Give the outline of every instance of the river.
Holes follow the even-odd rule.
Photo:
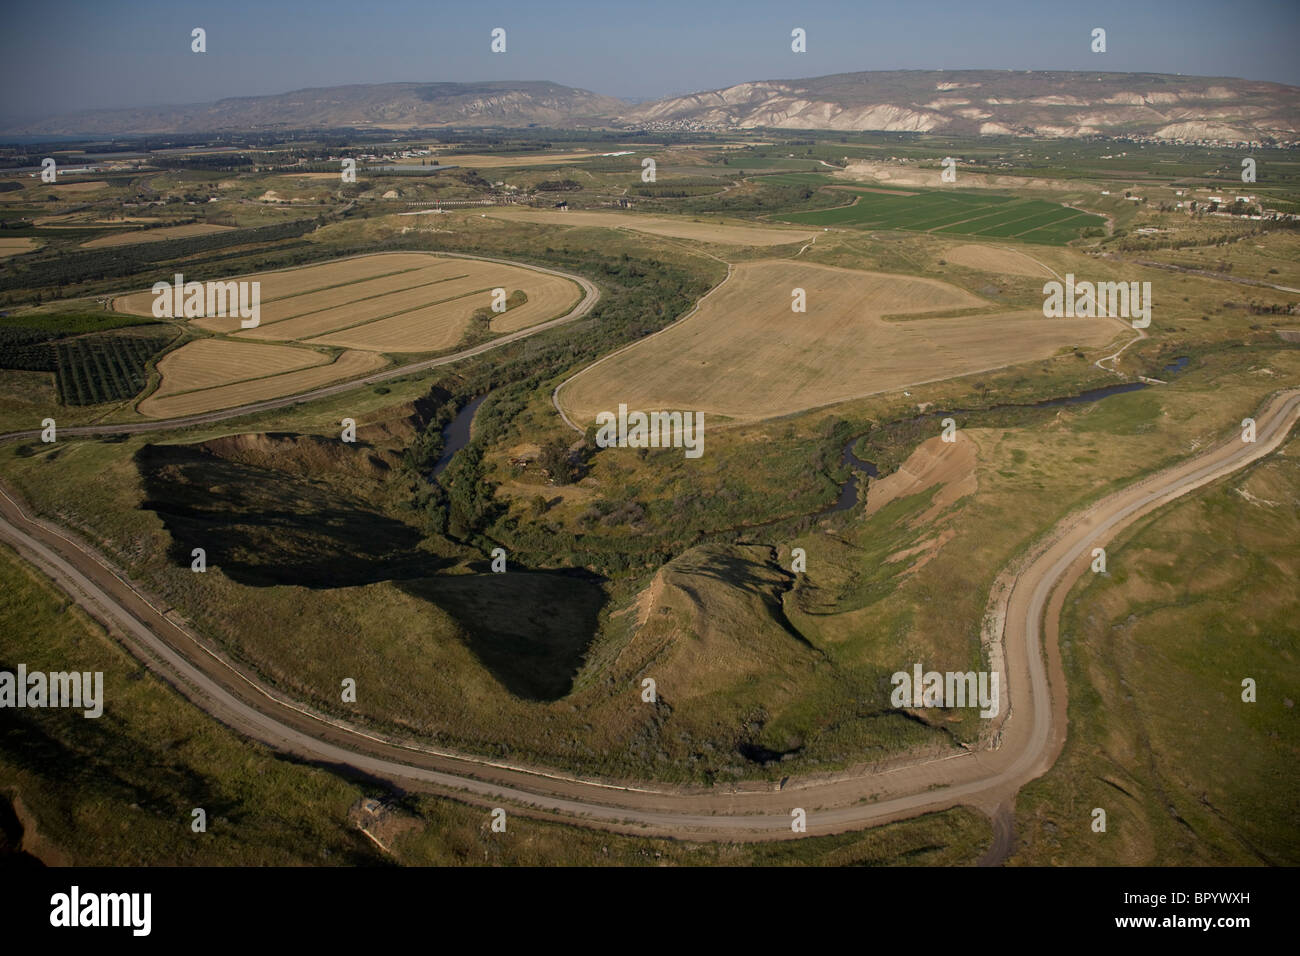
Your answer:
[[[473,418],[479,407],[488,396],[486,394],[473,399],[462,408],[448,425],[443,428],[444,451],[432,470],[431,477],[437,477],[450,463],[455,454],[469,442]]]

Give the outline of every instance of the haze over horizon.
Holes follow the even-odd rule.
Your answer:
[[[676,0],[616,9],[592,0],[571,0],[543,5],[488,3],[471,8],[394,0],[381,9],[338,0],[261,4],[238,0],[223,4],[153,0],[113,5],[72,0],[52,23],[48,8],[26,5],[12,9],[0,52],[0,124],[20,123],[81,110],[177,105],[351,84],[546,80],[624,99],[646,100],[768,79],[791,79],[870,70],[940,69],[1069,70],[1222,76],[1300,85],[1300,64],[1293,52],[1300,29],[1300,5],[1276,0],[1250,0],[1227,7],[1204,0],[1153,3],[1140,8],[1119,0],[1048,9],[1026,0],[998,0],[980,7],[944,0],[924,5],[875,11],[841,0],[808,3],[796,9],[770,2],[737,3],[726,0],[706,8]],[[1088,48],[1093,27],[1107,29],[1107,53],[1094,55]],[[207,32],[207,53],[190,52],[190,31],[197,25]],[[796,26],[807,30],[807,53],[792,53],[789,32]],[[507,30],[507,52],[490,52],[490,30]]]

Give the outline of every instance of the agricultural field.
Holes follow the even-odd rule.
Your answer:
[[[33,225],[44,228],[110,228],[143,223],[155,223],[161,220],[157,217],[123,216],[111,216],[103,218],[96,217],[93,212],[76,212],[35,218]]]
[[[258,352],[253,364],[237,361],[218,353],[227,375],[239,376],[238,380],[187,390],[185,379],[172,375],[171,390],[163,394],[152,394],[139,403],[138,411],[149,418],[165,418],[192,415],[295,394],[376,371],[389,363],[381,356],[373,352],[345,351],[332,362],[315,363],[288,371],[263,371],[288,364],[282,353],[306,351],[276,346],[249,346]],[[196,368],[195,363],[186,355],[181,368]],[[239,343],[220,341],[214,345],[230,348],[238,347]],[[163,368],[164,386],[168,381],[168,372]],[[172,354],[181,356],[189,345]],[[207,376],[207,368],[197,363]]]
[[[944,249],[942,253],[943,260],[951,264],[996,274],[1051,278],[1054,272],[1033,258],[1013,249],[981,244],[964,244]]]
[[[39,246],[37,240],[30,238],[0,238],[0,259],[1,259],[31,251]]]
[[[512,332],[563,314],[579,301],[580,289],[569,280],[517,266],[412,253],[367,256],[244,277],[261,283],[261,324],[255,329],[241,330],[239,317],[196,318],[193,324],[210,332],[235,334],[237,338],[261,341],[313,342],[386,352],[413,353],[437,351],[454,346],[466,331],[476,310],[491,307],[493,288],[505,288],[507,296],[521,290],[527,302],[491,317],[491,332]],[[139,315],[151,314],[154,297],[149,291],[116,298],[114,309]]]
[[[413,253],[364,256],[245,277],[262,284],[262,313],[259,327],[242,331],[238,316],[193,319],[193,326],[224,337],[188,343],[158,363],[163,380],[157,391],[138,406],[141,413],[156,418],[207,411],[288,394],[373,371],[389,363],[384,354],[413,354],[448,350],[461,343],[481,316],[486,333],[510,333],[564,314],[580,301],[581,289],[570,280],[514,265]],[[152,291],[119,296],[112,305],[121,313],[151,315],[154,299]],[[490,312],[495,288],[506,289],[506,312]],[[325,348],[348,349],[331,363]],[[267,344],[274,342],[305,344],[311,349]]]
[[[57,196],[79,195],[98,191],[109,187],[109,182],[100,180],[96,181],[65,182],[48,186]]]
[[[987,726],[971,712],[902,710],[889,699],[889,674],[918,660],[944,670],[999,666],[980,630],[1000,573],[1064,516],[1222,439],[1271,392],[1300,382],[1295,294],[1154,268],[1151,261],[1296,287],[1295,230],[1163,209],[1176,186],[1048,176],[1041,144],[988,138],[963,146],[932,135],[738,131],[741,152],[667,133],[623,156],[614,136],[523,130],[388,143],[360,134],[158,158],[163,165],[58,203],[30,182],[25,207],[0,206],[11,235],[47,244],[0,267],[0,422],[26,432],[57,412],[59,442],[19,439],[0,447],[0,470],[34,515],[75,530],[229,659],[286,698],[367,732],[608,783],[773,790],[828,774],[860,774],[975,747]],[[1243,674],[1263,646],[1286,657],[1294,549],[1297,438],[1252,478],[1220,482],[1115,540],[1109,573],[1073,589],[1064,632],[1073,749],[1020,796],[1012,862],[1252,862],[1252,853],[1214,851],[1277,783],[1291,793],[1293,744],[1276,686],[1295,671],[1280,657],[1259,667],[1276,708],[1259,724],[1229,720],[1230,744],[1193,755],[1178,735],[1179,702],[1223,668],[1185,634],[1207,633],[1253,601],[1248,642],[1223,652]],[[299,862],[291,832],[243,818],[297,788],[315,787],[286,820],[349,862],[609,862],[653,846],[671,862],[866,862],[974,862],[990,844],[989,821],[969,808],[849,835],[764,846],[625,838],[512,815],[510,843],[484,830],[480,808],[408,793],[399,833],[340,840],[346,809],[371,789],[283,760],[267,771],[233,735],[195,736],[199,714],[150,677],[121,700],[151,698],[148,719],[123,711],[123,729],[166,746],[105,746],[132,788],[90,807],[56,771],[24,766],[21,813],[77,859],[146,858],[111,828],[128,811],[146,823],[141,840],[171,860],[164,810],[200,804],[155,775],[159,766],[244,781],[231,795],[232,838],[203,859]],[[1042,283],[1056,275],[1152,282],[1154,322],[1140,339],[1126,320],[1042,317]],[[150,283],[173,276],[261,282],[260,325],[243,330],[238,316],[155,320]],[[599,447],[589,425],[618,408],[707,412],[705,455],[687,460],[679,449]],[[1105,852],[1079,822],[1121,784],[1150,821],[1172,804],[1199,832],[1165,820],[1158,848],[1134,840],[1119,816]],[[383,154],[423,144],[460,169],[423,177],[368,175],[342,185],[321,154]],[[538,333],[417,372],[393,368],[521,330]],[[579,285],[537,268],[584,276],[601,290],[587,318],[538,329],[582,299]],[[851,182],[838,164],[867,159],[917,179]],[[1131,701],[1173,659],[1176,693]],[[937,188],[939,156],[962,155],[961,187]],[[25,584],[6,610],[15,621],[43,601]],[[173,225],[199,211],[221,227],[200,236]],[[1234,747],[1245,742],[1252,781],[1231,778]],[[175,428],[164,420],[225,410],[223,420]],[[1266,823],[1285,828],[1291,802],[1274,798]],[[657,158],[659,182],[639,183],[638,158]],[[104,441],[64,427],[90,423],[121,432]],[[354,676],[364,693],[342,704],[338,675]],[[1190,146],[1180,176],[1214,167]],[[24,724],[72,740],[49,714]],[[507,550],[510,575],[489,571],[493,548]],[[637,694],[647,673],[658,683],[657,707]],[[242,406],[287,396],[295,404],[249,412]],[[192,547],[206,549],[207,573],[191,572]],[[339,441],[343,417],[356,421],[357,443]],[[77,812],[99,815],[93,829],[70,826]],[[494,288],[506,290],[506,312],[490,312]],[[1268,826],[1239,831],[1263,847]],[[0,768],[26,741],[12,734]]]
[[[1048,357],[1065,348],[1097,348],[1113,340],[1123,328],[1118,321],[1090,319],[1044,319],[1040,312],[1009,312],[923,319],[925,313],[973,309],[990,303],[940,280],[777,261],[739,264],[730,279],[703,302],[698,312],[658,335],[645,339],[574,377],[560,391],[558,400],[574,422],[591,423],[597,413],[625,403],[631,408],[699,410],[736,421],[755,421],[889,390]],[[808,303],[806,315],[791,312],[791,289],[804,288]],[[909,316],[908,321],[885,320],[886,315]]]
[[[559,165],[601,158],[601,154],[594,152],[541,153],[531,152],[518,154],[461,154],[449,153],[430,158],[430,163],[434,158],[442,165],[478,169],[520,168],[538,166]],[[403,165],[419,165],[419,160],[406,160],[397,163]]]
[[[633,213],[540,210],[511,208],[491,210],[488,214],[491,218],[555,225],[628,229],[654,235],[727,245],[750,246],[771,246],[808,241],[814,232],[729,222],[710,222],[649,216]]]
[[[102,248],[151,242],[156,242],[228,231],[234,227],[202,223],[150,229],[134,230],[93,239],[81,244],[81,248]]]
[[[328,355],[308,349],[279,346],[263,346],[220,339],[201,339],[189,343],[165,356],[157,365],[163,379],[153,397],[160,398],[184,392],[196,391],[289,372],[328,363]]]
[[[1013,239],[1025,242],[1058,245],[1079,237],[1083,229],[1105,227],[1105,219],[1100,216],[1047,201],[984,193],[931,190],[902,191],[877,188],[863,189],[843,188],[856,194],[851,204],[836,208],[781,215],[781,221],[863,229],[889,229]]]
[[[148,362],[176,337],[176,329],[143,318],[90,311],[65,311],[48,313],[30,312],[0,319],[0,369],[49,374],[54,397],[65,406],[82,406],[124,401],[140,392],[148,382]]]
[[[158,326],[143,329],[82,336],[62,340],[53,344],[57,390],[61,401],[67,405],[94,405],[127,400],[142,391],[148,380],[147,366],[150,359],[176,336],[174,330]]]

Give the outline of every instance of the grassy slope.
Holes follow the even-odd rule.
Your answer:
[[[1108,547],[1108,576],[1086,575],[1067,602],[1061,635],[1069,685],[1069,741],[1054,770],[1022,792],[1018,807],[1019,850],[1014,862],[1026,864],[1296,865],[1300,858],[1299,749],[1293,708],[1300,679],[1297,581],[1300,571],[1300,438],[1293,438],[1281,452],[1149,516]],[[1098,806],[1108,811],[1107,833],[1090,831],[1091,811]],[[1243,703],[1241,683],[1246,676],[1258,681],[1257,703]]]
[[[53,863],[89,865],[216,865],[375,864],[388,860],[411,865],[621,865],[704,864],[932,865],[969,863],[989,839],[988,824],[977,815],[959,809],[856,834],[763,846],[698,844],[617,836],[513,816],[507,834],[490,834],[485,811],[434,797],[413,797],[399,805],[404,831],[387,857],[347,822],[349,809],[363,790],[325,771],[284,760],[205,717],[137,663],[50,584],[26,568],[7,547],[0,550],[0,661],[10,671],[20,662],[35,670],[78,668],[104,672],[106,705],[103,717],[91,721],[67,709],[5,711],[0,734],[0,798],[21,803],[25,828],[21,848]],[[190,811],[198,805],[208,811],[208,833],[190,832]],[[15,833],[0,841],[0,865],[16,847]]]

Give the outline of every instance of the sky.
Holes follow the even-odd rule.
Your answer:
[[[963,0],[740,2],[723,0],[529,0],[525,2],[402,0],[221,0],[64,0],[10,5],[0,41],[0,123],[17,123],[84,109],[206,102],[225,97],[279,93],[310,87],[403,81],[548,80],[622,98],[649,99],[763,79],[795,78],[864,70],[917,69],[1010,69],[1180,73],[1266,80],[1300,86],[1300,2],[1296,0],[1087,0]],[[807,53],[791,52],[791,29],[806,30]],[[207,53],[191,52],[191,30],[206,30]],[[1093,28],[1106,29],[1107,52],[1090,51]],[[491,53],[491,30],[506,30],[506,53]]]

